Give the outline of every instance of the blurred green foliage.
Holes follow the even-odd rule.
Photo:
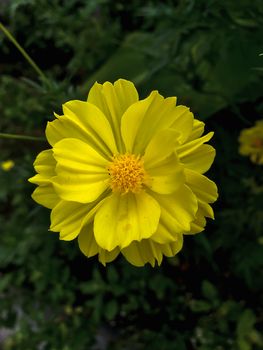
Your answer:
[[[263,81],[262,77],[263,57],[258,55],[263,52],[263,2],[259,0],[250,1],[184,0],[179,1],[135,0],[128,2],[117,0],[54,0],[6,0],[1,3],[0,18],[48,77],[49,83],[43,82],[7,39],[0,32],[0,132],[23,133],[37,136],[43,135],[46,121],[52,119],[53,111],[60,112],[61,104],[70,99],[84,99],[90,86],[96,81],[114,80],[120,77],[134,80],[142,96],[146,96],[152,89],[157,89],[166,96],[177,95],[180,103],[188,105],[201,120],[206,120],[207,128],[215,131],[214,144],[217,150],[217,157],[210,175],[219,185],[220,198],[215,207],[216,222],[209,223],[205,233],[192,237],[186,237],[183,251],[174,258],[166,260],[160,268],[135,268],[120,258],[105,269],[94,259],[87,260],[79,251],[76,242],[59,242],[56,234],[48,232],[49,220],[48,210],[37,206],[30,198],[32,187],[26,179],[33,174],[32,162],[37,153],[48,145],[22,141],[0,140],[0,160],[13,159],[16,166],[9,172],[0,171],[0,332],[4,327],[12,331],[0,344],[4,350],[58,350],[106,349],[113,350],[145,349],[160,350],[244,350],[263,349],[263,183],[262,168],[251,164],[248,159],[239,156],[237,140],[240,130],[251,125],[263,116]]]

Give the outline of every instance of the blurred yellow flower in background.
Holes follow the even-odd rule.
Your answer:
[[[2,170],[6,172],[10,171],[14,166],[15,165],[14,161],[10,160],[5,160],[7,161],[4,161],[0,163],[1,167]]]
[[[256,122],[255,126],[242,130],[239,137],[240,146],[239,147],[239,153],[244,156],[249,156],[252,162],[261,165],[263,164],[263,120],[261,120]]]
[[[204,123],[195,119],[186,106],[176,106],[176,97],[164,98],[155,90],[146,98],[140,101],[136,89],[131,82],[121,79],[114,83],[94,84],[89,93],[87,101],[69,101],[63,105],[63,114],[47,125],[46,136],[51,148],[40,153],[33,164],[38,174],[28,180],[38,185],[32,196],[37,203],[51,209],[51,231],[60,232],[60,240],[71,240],[77,237],[81,251],[88,257],[97,255],[100,262],[104,264],[113,260],[121,253],[132,265],[141,266],[149,262],[154,267],[156,260],[159,266],[164,256],[172,257],[183,247],[183,234],[194,234],[203,230],[206,224],[206,217],[214,218],[211,205],[218,197],[216,184],[203,175],[210,167],[214,159],[215,151],[213,147],[204,143],[209,141],[214,134],[211,132],[203,136]]]

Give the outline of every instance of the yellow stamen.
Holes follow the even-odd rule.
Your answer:
[[[137,193],[142,190],[142,186],[146,181],[147,174],[144,168],[142,159],[138,156],[131,154],[121,154],[113,157],[113,161],[108,165],[108,170],[110,177],[110,186],[112,190],[117,192],[126,193],[130,192]]]

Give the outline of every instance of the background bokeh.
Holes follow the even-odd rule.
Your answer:
[[[33,202],[30,195],[34,188],[26,179],[34,174],[32,163],[38,152],[49,146],[44,142],[0,140],[0,162],[11,158],[16,164],[9,172],[0,169],[0,349],[7,350],[142,350],[244,350],[263,349],[263,168],[238,154],[238,136],[241,130],[252,126],[255,121],[263,118],[263,47],[263,0],[169,0],[164,1],[150,0],[53,0],[0,0],[0,19],[41,68],[47,78],[40,78],[10,41],[0,31],[0,132],[43,136],[46,122],[53,119],[53,112],[61,113],[61,103],[71,99],[84,99],[93,82],[126,78],[135,82],[142,98],[155,88],[165,96],[178,96],[179,103],[189,106],[198,119],[205,121],[207,131],[216,131],[212,143],[218,152],[215,162],[208,174],[219,186],[219,201],[214,205],[216,220],[208,223],[205,233],[185,237],[184,249],[174,258],[165,259],[161,267],[135,268],[120,257],[105,268],[94,259],[86,259],[79,250],[76,242],[59,241],[57,234],[49,232],[49,211]]]

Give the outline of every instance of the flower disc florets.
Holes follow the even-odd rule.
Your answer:
[[[120,192],[124,194],[130,192],[137,193],[141,191],[143,183],[146,181],[146,172],[145,172],[142,159],[138,156],[131,154],[125,154],[121,155],[113,156],[113,160],[108,167],[108,171],[110,176],[110,186],[112,190],[116,192]]]
[[[107,82],[102,85],[97,83],[90,90],[87,101],[69,101],[63,105],[63,114],[47,125],[46,136],[51,148],[40,153],[33,164],[37,174],[29,180],[38,185],[32,196],[35,201],[51,209],[51,223],[50,230],[60,234],[60,239],[71,240],[77,237],[80,249],[88,258],[98,254],[99,261],[105,264],[113,260],[121,253],[132,265],[141,266],[149,262],[153,267],[156,262],[160,265],[164,256],[172,257],[182,249],[184,235],[201,232],[206,224],[206,218],[213,218],[213,211],[210,205],[217,199],[217,186],[203,174],[209,169],[214,159],[215,151],[213,147],[206,144],[214,134],[211,132],[203,136],[204,124],[196,119],[186,106],[177,106],[175,97],[164,98],[155,90],[146,98],[140,101],[136,89],[131,82],[121,79],[112,84]]]

